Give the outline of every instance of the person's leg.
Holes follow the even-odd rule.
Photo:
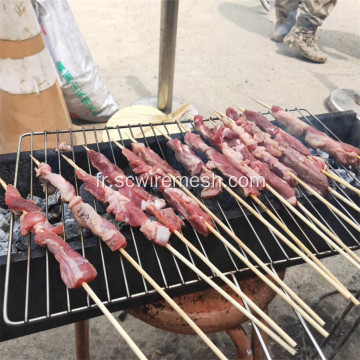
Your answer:
[[[303,0],[301,5],[299,7],[299,14],[296,23],[291,30],[288,35],[284,38],[283,42],[290,47],[298,51],[303,56],[315,62],[323,63],[327,60],[327,56],[317,47],[316,40],[316,34],[317,28],[321,25],[323,20],[328,16],[336,4],[337,0]]]
[[[298,20],[311,26],[316,27],[321,26],[323,21],[327,18],[335,6],[338,0],[303,0],[299,8],[299,13]]]
[[[299,4],[300,0],[276,0],[275,5],[276,16],[277,22],[276,22],[272,38],[272,40],[278,42],[282,42],[284,37],[287,35],[295,23],[296,19],[297,11]]]

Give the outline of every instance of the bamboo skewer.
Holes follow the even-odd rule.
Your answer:
[[[290,353],[293,355],[297,352],[293,348],[276,334],[266,326],[253,315],[244,308],[235,300],[220,287],[201,271],[189,261],[185,257],[169,244],[165,247],[174,254],[178,258],[206,282],[224,297],[228,301],[252,321],[273,339],[286,349]],[[324,329],[320,327],[321,333],[325,338],[329,335]],[[320,326],[317,324],[318,328]]]
[[[236,287],[234,283],[231,281],[217,268],[197,249],[180,233],[176,229],[175,233],[177,237],[190,247],[193,252],[197,255],[238,295],[244,299],[254,311],[255,311],[283,337],[290,345],[295,347],[297,343],[293,340],[266,314],[244,293]],[[120,251],[136,268],[144,277],[169,303],[192,328],[198,335],[201,333],[203,339],[217,355],[219,355],[219,350],[216,352],[213,347],[215,346],[210,340],[198,327],[181,309],[142,268],[131,257],[124,249],[120,249]],[[80,169],[72,160],[63,155],[62,156],[67,162],[77,170]],[[209,341],[213,345],[209,345]],[[207,341],[204,340],[205,337]],[[115,141],[119,145],[121,145]]]
[[[306,189],[319,200],[321,201],[340,217],[355,229],[360,232],[360,226],[356,224],[339,210],[329,202],[325,199],[309,186],[294,174],[290,172],[288,172],[294,179]]]
[[[277,217],[257,198],[254,196],[253,198],[272,218],[285,232],[297,243],[300,248],[308,254],[311,259],[317,259],[313,261],[319,266],[317,266],[306,257],[304,256],[302,252],[297,252],[300,257],[311,266],[316,271],[337,290],[346,298],[351,300],[356,305],[360,304],[357,300],[344,286],[307,248]],[[243,204],[243,199],[241,198],[229,188],[227,186],[227,191],[239,201]],[[260,215],[259,221],[263,221],[261,219],[266,220]],[[162,132],[161,132],[164,136],[169,137]],[[187,128],[182,128],[187,132]],[[206,167],[204,170],[209,171]],[[255,212],[256,215],[257,217],[258,213]],[[245,203],[247,207],[249,205]],[[178,122],[181,126],[183,125]],[[293,247],[295,246],[290,243]],[[294,248],[299,251],[296,247]],[[285,240],[282,238],[283,242]]]
[[[230,280],[215,266],[190,242],[178,231],[175,229],[174,234],[187,246],[222,280],[233,290],[236,294],[245,299],[249,306],[270,325],[292,346],[296,346],[296,344],[276,323],[255,304],[248,296],[235,286],[235,284]],[[114,140],[114,142],[121,149],[125,148],[121,144]]]
[[[339,237],[338,237],[332,232],[323,224],[304,206],[299,202],[297,202],[297,206],[314,222],[329,236],[339,245],[346,250],[348,254],[354,259],[359,262],[360,262],[360,258],[343,243]],[[328,244],[331,245],[331,244],[332,243]]]
[[[272,338],[292,354],[297,353],[292,347],[247,310],[243,307],[206,275],[184,257],[169,244],[168,243],[165,247],[173,253],[178,258],[183,262],[201,278],[218,292],[242,313],[252,321]],[[255,311],[259,311],[259,315],[265,314],[264,320],[269,322],[279,330],[282,335],[288,340],[291,345],[296,344],[293,340],[249,298],[228,279],[212,264],[205,258],[208,262],[209,267],[211,265],[212,270],[228,284],[239,296],[244,298]],[[185,242],[190,243],[178,231],[174,231],[178,238]],[[317,324],[319,328],[319,331],[324,337],[329,335],[326,331]],[[88,148],[84,146],[85,150],[89,150]]]
[[[281,297],[293,307],[302,314],[304,318],[316,328],[317,328],[318,324],[324,325],[324,321],[310,308],[280,279],[244,244],[238,237],[199,200],[185,187],[171,174],[168,174],[184,192],[195,200],[203,210],[209,214],[246,252],[272,277],[274,281],[278,283],[285,290],[309,313],[307,314],[291,299],[290,299],[263,274],[249,262],[249,260],[245,257],[234,247],[219,233],[208,224],[206,225],[213,233],[221,241],[253,271],[257,275]],[[317,325],[308,314],[310,314],[318,323]],[[127,135],[134,143],[136,140],[127,134]]]
[[[329,171],[322,169],[321,172],[325,175],[340,183],[354,192],[358,195],[360,196],[360,190],[349,184],[343,179],[340,177],[334,174]],[[270,110],[271,110],[271,107],[268,105],[264,103],[259,100],[252,97],[249,97],[253,100],[259,104]],[[240,107],[236,106],[239,110],[243,112],[245,110]],[[307,157],[311,160],[313,160],[311,156],[309,157],[310,156]],[[360,159],[360,156],[358,155],[357,154],[357,158]]]
[[[121,336],[137,356],[140,360],[147,360],[146,356],[142,352],[127,333],[121,326],[110,312],[105,306],[94,292],[90,286],[85,282],[81,284],[83,288],[97,305],[103,313],[115,328]],[[0,178],[0,183],[5,190],[7,189],[7,185],[4,180]],[[30,155],[35,163],[40,164],[37,159],[36,159]]]
[[[356,211],[360,213],[360,208],[353,202],[346,198],[335,190],[330,187],[328,187],[328,191],[333,195],[339,199],[343,202],[345,203],[350,207]]]
[[[315,232],[328,244],[335,249],[354,266],[360,271],[360,264],[354,260],[354,258],[350,256],[353,252],[335,236],[334,239],[338,242],[342,243],[346,251],[348,251],[348,254],[344,252],[342,248],[334,242],[307,219],[292,205],[272,188],[269,186],[268,188],[276,197],[305,223]],[[310,214],[312,219],[323,229],[326,227],[322,224],[309,212],[306,214]],[[302,210],[305,207],[301,206]],[[353,255],[356,256],[356,254]]]
[[[328,186],[327,190],[333,194],[333,195],[337,197],[355,210],[359,212],[360,212],[360,208],[355,205],[355,204],[344,197],[333,189]],[[221,117],[225,117],[228,119],[233,122],[233,120],[222,113],[218,111],[214,110],[213,110],[218,117],[219,117],[222,122]],[[327,172],[322,169],[320,171],[325,175],[327,176],[328,172]],[[312,161],[315,161],[312,156],[307,156],[308,159]],[[237,106],[238,110],[243,109]],[[335,176],[331,177],[334,178]],[[358,189],[353,188],[356,190]],[[345,216],[344,214],[341,215]]]
[[[119,251],[139,272],[154,288],[174,309],[187,323],[194,331],[211,349],[218,357],[222,359],[227,359],[222,353],[215,345],[206,335],[176,303],[171,298],[151,277],[131,256],[125,249],[121,248],[120,247]],[[75,162],[70,159],[62,154],[62,156],[73,168],[77,170],[81,170],[81,168],[75,164]],[[271,321],[284,333],[281,335],[287,337],[287,340],[290,344],[292,341],[292,346],[296,346],[296,343],[279,327],[268,317],[269,321]],[[230,281],[226,278],[234,287],[237,291],[239,289]],[[246,295],[242,293],[240,296],[246,297],[248,299]],[[257,309],[262,312],[263,311],[254,304]],[[267,316],[264,312],[263,314]],[[251,301],[251,299],[248,300]]]
[[[139,271],[139,272],[149,283],[174,309],[194,331],[209,347],[220,359],[227,359],[225,356],[207,336],[193,321],[180,307],[149,275],[126,251],[126,250],[121,248],[119,251],[130,263],[134,267]]]
[[[261,101],[250,96],[250,98],[256,102],[269,110],[271,110],[271,106],[268,105],[262,102]]]
[[[327,333],[319,324],[323,325],[324,324],[323,320],[316,315],[314,318],[318,321],[319,322],[315,322],[314,319],[292,300],[288,298],[285,294],[270,281],[266,281],[267,278],[259,271],[234,247],[219,233],[209,224],[205,223],[211,232],[221,241],[236,255],[254,272],[265,282],[281,297],[291,306],[295,309],[318,331],[324,336],[327,337]],[[180,186],[180,183],[173,175],[169,174],[168,175]],[[195,200],[197,198],[189,192],[186,192],[184,186],[183,190],[190,196]],[[290,289],[287,285],[283,286],[284,290]],[[276,278],[276,275],[272,274],[272,278]],[[294,293],[291,289],[291,293],[294,294]],[[267,268],[264,263],[265,268]],[[313,312],[311,311],[312,316]]]
[[[352,297],[352,301],[357,305],[360,304],[358,301],[345,287],[330,271],[298,238],[290,231],[287,226],[283,223],[255,196],[251,194],[251,198],[260,205],[269,216],[287,233],[306,254],[325,272],[335,281],[347,291]],[[356,254],[349,249],[347,247],[339,238],[330,231],[304,207],[303,207],[301,203],[297,202],[297,205],[301,206],[302,210],[307,213],[308,216],[330,236],[336,241],[339,242],[339,245],[349,250],[351,256],[352,256],[358,261],[360,261]],[[273,189],[268,183],[265,187],[273,193],[275,193],[275,189]],[[241,112],[243,109],[235,105]],[[215,121],[209,121],[214,125],[216,125]],[[281,198],[281,201],[287,201],[283,198]],[[248,166],[247,164],[243,166]],[[332,189],[329,187],[330,191]],[[279,196],[281,195],[277,193]]]
[[[138,357],[140,359],[147,359],[145,356],[130,337],[117,321],[115,318],[105,306],[93,291],[88,284],[84,282],[82,285],[85,290],[97,305],[103,313],[120,334],[133,351]]]
[[[184,244],[188,246],[208,267],[236,293],[239,294],[239,290],[233,282],[231,281],[216,267],[191,243],[179,232],[176,229],[175,232],[176,236],[182,240]],[[240,296],[245,299],[245,300],[252,309],[257,308],[257,313],[270,325],[293,347],[297,345],[295,341],[291,338],[266,314],[247,296],[242,292],[240,292]]]
[[[323,234],[318,232],[318,229],[315,229],[313,225],[305,218],[285,199],[278,193],[268,184],[266,184],[266,188],[272,192],[276,196],[289,208],[299,217],[312,229],[320,236],[331,246],[337,250],[338,250],[340,254],[346,258],[349,262],[360,270],[360,266],[352,261],[351,258],[340,249],[328,238]],[[360,262],[360,258],[347,246],[334,234],[328,229],[311,213],[297,201],[297,204],[313,221],[354,259],[358,262]],[[305,247],[306,250],[303,249],[326,273],[346,289],[341,283],[309,250]],[[284,226],[274,215],[272,212],[267,212],[285,231]],[[267,211],[265,205],[261,205],[262,203],[255,196],[251,195],[252,198],[262,206],[265,211]],[[353,297],[351,293],[348,293],[352,296],[352,300],[356,305],[360,304],[355,297]],[[292,237],[294,241],[298,243],[298,241],[302,244],[297,238],[297,241],[289,230],[288,234]],[[338,196],[342,196],[341,195],[334,191]],[[345,197],[344,200],[349,201]],[[329,191],[332,190],[329,186]],[[224,114],[218,113],[222,116]],[[289,172],[290,176],[293,174]],[[212,120],[211,123],[215,124]]]
[[[324,225],[311,213],[300,203],[297,200],[297,205],[325,232],[339,245],[345,249],[345,251],[357,261],[360,262],[360,258],[350,249],[334,234]],[[251,196],[273,219],[278,225],[282,227],[295,242],[299,245],[299,243],[303,245],[300,240],[296,238],[284,224],[256,197],[252,194]],[[342,286],[346,289],[336,277],[322,264],[320,260],[310,252],[306,246],[305,249],[301,248],[309,255],[309,257],[313,260],[331,277],[336,281]],[[266,184],[266,188],[274,194],[281,195],[276,192],[270,185]],[[356,305],[360,304],[355,297],[352,296],[352,301],[356,301]],[[278,197],[282,202],[287,201],[282,197]],[[212,125],[216,125],[216,123],[211,120]],[[328,244],[332,247],[332,241]],[[337,195],[342,196],[336,192],[335,192]],[[330,186],[328,190],[332,190]],[[307,222],[308,226],[311,223]],[[344,257],[348,260],[347,256]],[[293,210],[294,207],[291,205]],[[355,264],[350,261],[353,265]],[[344,199],[348,201],[345,197]],[[287,229],[286,231],[285,226]]]
[[[325,170],[322,170],[320,171],[328,177],[343,185],[354,192],[358,195],[360,196],[360,190],[356,188],[347,182],[342,178],[329,171]]]
[[[271,187],[266,183],[266,187],[277,197],[293,212],[299,217],[313,230],[329,244],[337,250],[343,256],[351,263],[360,270],[360,265],[352,260],[351,258],[358,260],[358,256],[336,236],[330,232],[331,236],[337,244],[343,247],[350,256],[346,254],[324,234],[318,229],[310,222],[297,211],[294,207]],[[320,195],[291,172],[289,170],[288,173],[291,176],[307,189],[315,196],[329,207],[337,214],[345,220],[344,217],[354,225],[360,229],[360,228],[336,208]],[[310,216],[314,222],[321,224],[320,226],[322,229],[326,228],[310,213]],[[222,118],[227,116],[217,111]],[[325,232],[329,233],[328,229],[326,229]],[[228,119],[233,120],[227,117]]]

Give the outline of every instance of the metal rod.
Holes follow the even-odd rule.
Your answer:
[[[268,349],[264,340],[259,329],[256,324],[252,321],[251,320],[252,327],[253,327],[258,338],[261,346],[264,352],[265,356],[267,360],[271,360],[272,359],[269,353]],[[235,275],[233,273],[232,275],[233,281],[238,288],[240,290],[241,290],[240,286]],[[243,303],[246,309],[250,312],[250,309],[246,301],[242,298]]]
[[[158,109],[167,113],[171,113],[173,94],[173,85],[175,61],[176,39],[178,14],[179,0],[162,0],[161,5],[160,41],[159,62],[158,100]]]

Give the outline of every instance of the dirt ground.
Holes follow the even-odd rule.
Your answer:
[[[360,51],[360,2],[356,0],[340,1],[330,16],[319,30],[319,45],[329,57],[326,64],[315,64],[299,58],[294,51],[270,40],[275,18],[274,12],[266,13],[258,0],[227,1],[201,0],[194,1],[180,0],[175,71],[174,96],[191,103],[204,115],[211,115],[211,107],[223,111],[227,106],[235,104],[260,111],[261,107],[250,100],[249,96],[254,96],[270,104],[277,104],[286,108],[303,107],[314,113],[326,112],[325,100],[335,88],[359,89]],[[89,1],[69,0],[76,19],[102,75],[120,108],[127,106],[141,98],[156,95],[158,82],[160,2],[153,0]],[[214,355],[198,337],[171,334],[152,327],[128,315],[122,324],[149,359],[215,359]],[[2,359],[74,359],[73,325],[69,325],[48,331],[1,343],[0,352]],[[90,321],[91,355],[92,359],[136,359],[134,355],[103,316]],[[316,304],[319,299],[332,291],[306,264],[288,269],[285,280],[309,304]],[[270,304],[270,316],[295,338],[302,349],[296,359],[307,359],[309,349],[313,349],[293,311],[278,297]],[[323,261],[349,289],[359,290],[360,274],[339,256]],[[331,325],[347,304],[339,295],[330,295],[319,302],[316,309],[327,322],[326,329],[330,329]],[[354,360],[359,358],[360,328],[358,328],[336,357],[340,360]],[[324,348],[325,356],[331,354],[340,338],[359,316],[359,309],[353,309],[337,334]],[[216,345],[231,359],[235,359],[235,349],[226,332],[210,335]],[[274,359],[291,359],[289,355],[271,342],[270,351]],[[324,340],[316,336],[320,344]]]

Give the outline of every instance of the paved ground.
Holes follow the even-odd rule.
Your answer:
[[[191,102],[205,115],[211,114],[210,107],[222,109],[234,103],[261,110],[248,96],[258,97],[269,103],[288,107],[301,106],[316,112],[325,111],[324,101],[334,88],[358,88],[359,83],[360,33],[358,18],[360,3],[355,0],[344,1],[338,5],[319,31],[319,46],[330,56],[327,64],[314,64],[297,58],[293,50],[269,40],[274,23],[274,13],[268,14],[262,8],[259,0],[225,1],[186,1],[180,3],[176,60],[174,96]],[[157,94],[160,7],[157,1],[107,1],[106,5],[100,1],[70,1],[79,25],[104,78],[120,107],[126,106],[140,98]]]
[[[340,2],[319,32],[319,45],[330,57],[326,64],[314,64],[297,58],[293,51],[269,40],[274,22],[274,14],[266,14],[258,0],[226,1],[183,1],[180,5],[174,96],[193,103],[204,115],[211,115],[210,108],[224,109],[231,104],[261,109],[249,99],[250,94],[271,104],[275,103],[290,108],[296,106],[305,107],[317,114],[326,111],[324,101],[332,89],[339,88],[359,88],[360,30],[358,22],[360,11],[360,2],[353,0]],[[157,83],[160,5],[158,1],[72,1],[70,3],[79,25],[104,78],[120,107],[126,106],[142,97],[156,95]],[[129,316],[122,324],[150,359],[213,359],[212,355],[198,338],[194,337],[173,335],[151,327]],[[74,357],[73,326],[67,326],[0,344],[1,359],[43,359],[54,358],[65,359]],[[133,354],[115,334],[109,323],[103,317],[91,321],[91,354],[93,359],[133,359]],[[331,290],[306,266],[302,265],[289,269],[285,280],[311,305]],[[291,309],[276,297],[270,308],[270,315],[277,321],[306,348],[308,342]],[[358,273],[339,257],[324,261],[334,273],[351,289],[358,289],[360,278]],[[331,324],[347,304],[336,294],[320,302],[317,311]],[[360,334],[358,329],[336,359],[354,360],[358,358]],[[216,334],[211,337],[230,359],[235,357],[235,349],[226,334]],[[359,314],[356,310],[350,314],[335,340],[344,332]],[[275,345],[271,348],[274,358],[285,359],[290,357]],[[325,349],[325,353],[330,354],[335,345],[331,342]],[[306,353],[301,353],[298,358],[305,358]]]

